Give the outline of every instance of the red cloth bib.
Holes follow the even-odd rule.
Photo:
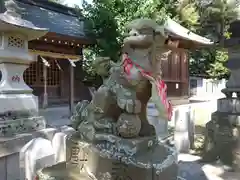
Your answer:
[[[161,102],[164,106],[166,110],[168,118],[168,120],[171,120],[172,116],[172,113],[173,109],[171,104],[170,101],[167,100],[167,86],[162,79],[157,79],[154,84],[156,86],[158,93],[159,98],[160,96]],[[125,54],[124,57],[123,65],[124,71],[127,75],[130,75],[131,71],[131,70],[133,67],[134,66],[138,68],[141,73],[144,77],[148,76],[153,77],[151,72],[149,72],[145,71],[142,67],[133,61]]]

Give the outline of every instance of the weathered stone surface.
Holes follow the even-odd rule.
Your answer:
[[[222,99],[218,99],[217,102],[217,108],[219,112],[235,112],[236,110],[235,105],[236,101],[239,101],[236,99],[228,99],[224,98]]]
[[[97,179],[102,180],[108,180],[123,179],[134,180],[132,179],[146,180],[150,177],[152,176],[152,171],[151,169],[147,169],[139,168],[135,166],[131,165],[127,165],[120,161],[115,160],[111,159],[103,158],[97,153],[93,152],[91,152],[88,157],[88,162],[86,163],[86,167]]]
[[[61,127],[61,132],[56,132],[56,129],[54,135],[49,134],[48,137],[40,138],[35,138],[25,144],[25,146],[21,149],[20,154],[20,158],[16,158],[18,163],[20,159],[21,176],[21,180],[25,180],[26,178],[30,180],[35,178],[35,174],[37,170],[50,166],[54,165],[61,162],[66,161],[66,139],[67,135],[72,133],[76,131],[72,128],[68,127],[64,126],[66,127]],[[49,139],[44,139],[47,138]]]
[[[140,118],[137,115],[124,113],[122,114],[121,114],[117,122],[117,130],[118,132],[122,137],[129,138],[137,137],[141,129],[141,122]]]
[[[0,180],[6,180],[7,178],[7,174],[6,169],[7,159],[5,157],[1,157],[0,160],[0,171],[1,177],[0,175]]]
[[[204,147],[205,153],[204,151],[203,161],[210,162],[215,161],[219,159],[224,164],[230,167],[235,168],[239,168],[239,162],[238,158],[239,158],[238,154],[239,148],[239,117],[240,116],[229,113],[214,112],[212,116],[212,120],[211,121],[207,123],[206,127],[205,142]]]
[[[56,163],[65,162],[66,160],[66,150],[67,148],[66,141],[68,134],[70,134],[74,132],[74,131],[69,128],[70,129],[65,129],[67,128],[63,129],[62,130],[61,132],[57,132],[54,136],[52,140],[52,146],[54,151],[55,159]]]
[[[175,146],[178,152],[181,153],[188,153],[191,147],[192,149],[194,142],[194,126],[192,121],[190,115],[189,107],[185,106],[187,107],[181,107],[181,108],[176,110],[175,113],[174,119],[175,123],[174,136]]]
[[[14,153],[16,154],[13,154],[4,158],[6,158],[6,165],[5,170],[7,170],[7,178],[5,180],[7,179],[8,180],[19,178],[20,174],[20,170],[19,165],[20,165],[19,158],[19,153]]]
[[[66,165],[64,164],[59,165],[44,169],[38,173],[40,180],[49,180],[55,179],[57,180],[62,178],[66,179],[71,179],[76,180],[83,176],[87,176],[94,179],[101,180],[109,180],[124,179],[131,180],[135,179],[144,180],[154,179],[155,178],[159,180],[171,180],[176,179],[178,172],[177,162],[175,158],[177,158],[175,155],[170,153],[172,151],[165,151],[166,149],[161,146],[156,147],[152,150],[148,151],[140,152],[130,157],[124,156],[123,157],[119,151],[119,158],[114,152],[108,151],[112,148],[106,149],[100,149],[91,145],[83,144],[85,142],[75,141],[68,139],[70,140],[68,144],[67,162]],[[140,151],[143,148],[139,148]]]
[[[4,137],[0,138],[0,149],[1,149],[0,153],[0,157],[8,156],[15,153],[19,152],[23,146],[29,142],[31,140],[35,138],[40,137],[47,139],[52,139],[55,134],[57,131],[56,129],[52,128],[49,128],[42,130],[29,134],[30,133],[23,134],[13,137]]]
[[[19,119],[19,118],[14,120],[0,121],[0,136],[5,137],[13,136],[17,134],[26,133],[42,130],[42,129],[46,128],[46,125],[45,118],[40,116],[35,116],[37,117],[31,117]]]
[[[219,112],[230,113],[240,113],[240,99],[236,98],[234,98],[228,99],[224,98],[222,99],[218,99],[218,101],[217,108]]]
[[[41,138],[36,138],[26,144],[20,153],[20,179],[23,179],[34,180],[36,171],[45,167],[55,164],[55,158],[54,151],[52,146],[51,141]]]
[[[52,166],[49,167],[42,170],[39,170],[37,174],[39,180],[80,180],[92,180],[92,178],[90,177],[85,173],[80,174],[79,171],[77,171],[74,173],[68,173],[66,170],[66,163],[59,163],[59,164]]]
[[[226,82],[226,87],[229,88],[240,88],[239,80],[240,76],[239,75],[240,69],[233,69],[235,70],[231,70],[231,74],[229,79],[227,83]]]
[[[228,121],[234,126],[240,126],[240,114],[238,113],[231,113],[225,112],[227,113],[217,111],[213,113],[212,114],[211,118],[215,123],[219,118],[220,120],[218,121]]]
[[[227,63],[227,67],[231,70],[231,74],[229,79],[227,83],[226,82],[226,87],[229,88],[240,88],[239,77],[240,79],[239,71],[240,73],[240,66],[239,59],[235,57],[234,57],[232,53],[230,53],[231,57],[230,55],[229,60]]]

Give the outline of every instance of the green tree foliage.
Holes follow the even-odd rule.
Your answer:
[[[236,0],[212,0],[212,2],[211,3],[206,5],[202,5],[200,13],[201,17],[201,23],[203,26],[201,30],[207,35],[209,36],[216,41],[223,43],[224,41],[224,36],[229,36],[228,32],[229,26],[233,21],[235,21],[238,16],[239,7],[238,5],[238,1]]]
[[[177,5],[177,11],[180,19],[179,20],[180,23],[187,28],[193,31],[196,31],[198,24],[199,26],[199,22],[200,16],[197,8],[197,4],[194,1],[190,0],[181,0],[183,1],[179,1],[179,3]]]
[[[116,6],[111,1],[103,0],[98,1],[94,1],[93,5],[86,2],[83,3],[83,8],[82,13],[85,18],[85,29],[86,35],[96,41],[96,45],[92,46],[89,48],[84,50],[84,54],[83,69],[86,75],[85,76],[84,81],[88,81],[99,84],[100,83],[92,80],[99,79],[99,77],[96,73],[95,67],[93,66],[94,60],[96,56],[110,57],[112,60],[117,61],[118,57],[118,53],[121,47],[120,40],[121,35],[120,35],[118,27],[118,23],[115,19],[117,12],[112,9]],[[118,11],[120,12],[120,8]]]
[[[125,32],[125,25],[127,23],[135,18],[142,17],[147,17],[155,19],[159,23],[165,22],[164,21],[167,16],[172,18],[184,26],[219,43],[217,47],[216,46],[211,48],[198,50],[191,53],[190,66],[190,74],[207,75],[211,77],[218,78],[226,77],[228,74],[228,70],[223,66],[228,59],[227,52],[224,48],[224,39],[230,37],[228,30],[230,23],[237,19],[238,11],[237,0],[214,0],[210,1],[198,0],[147,0],[93,0],[92,5],[84,2],[82,11],[81,12],[86,19],[86,31],[88,36],[97,40],[96,45],[88,49],[84,53],[86,58],[84,62],[83,66],[88,75],[90,74],[93,79],[95,75],[95,71],[92,65],[95,56],[107,56],[118,62],[121,49],[122,42]]]
[[[192,52],[190,52],[189,67],[189,71],[191,75],[196,76],[208,76],[208,73],[207,75],[206,70],[211,69],[210,64],[214,62],[214,51],[213,51],[208,48],[203,48],[205,49],[198,49]]]
[[[215,51],[214,57],[214,62],[210,64],[210,68],[206,72],[212,77],[220,79],[221,78],[226,78],[229,74],[229,73],[228,69],[224,66],[228,59],[228,54],[226,49],[224,49],[224,40],[228,38],[230,38],[231,34],[228,31],[230,24],[238,18],[238,2],[235,0],[228,1],[226,0],[214,0],[206,9],[206,13],[208,16],[208,18],[206,22],[206,26],[209,24],[215,25],[209,28],[213,31],[210,31],[212,36],[218,39],[219,45],[219,49],[218,47]],[[215,27],[216,29],[215,31],[211,28]]]
[[[148,17],[154,19],[159,23],[163,23],[167,16],[172,18],[180,22],[188,27],[192,30],[196,30],[199,20],[199,15],[196,9],[196,4],[188,0],[184,0],[182,3],[177,0],[111,0],[93,0],[93,4],[89,4],[84,1],[82,13],[86,19],[86,25],[87,35],[97,40],[96,46],[90,48],[84,53],[86,58],[83,65],[85,70],[94,77],[95,72],[92,65],[95,56],[107,56],[115,61],[119,60],[120,51],[125,32],[125,25],[130,21],[136,18],[143,17]]]
[[[104,0],[98,0],[93,4],[95,5],[87,4],[86,1],[83,5],[84,9],[83,8],[83,13],[86,19],[86,23],[85,26],[87,35],[97,41],[95,46],[91,48],[94,53],[98,56],[107,56],[116,61],[117,57],[116,51],[117,53],[120,49],[120,44],[118,39],[120,35],[118,28],[118,23],[115,19],[116,15],[116,11],[113,7],[118,5],[113,4],[112,1]]]
[[[222,48],[219,48],[215,50],[214,57],[214,62],[212,63],[210,63],[210,67],[208,71],[207,72],[209,76],[215,78],[219,79],[223,78],[227,78],[229,74],[229,70],[224,66],[228,59],[228,53],[226,49]]]
[[[206,4],[198,4],[198,8],[200,16],[200,21],[201,27],[198,28],[199,33],[200,33],[211,39],[216,42],[216,46],[208,49],[196,52],[192,54],[192,59],[190,62],[190,73],[194,75],[197,74],[203,74],[215,79],[227,78],[229,74],[229,70],[224,66],[228,59],[228,54],[226,49],[224,49],[224,43],[225,39],[230,38],[231,34],[228,31],[230,24],[238,18],[238,1],[234,0],[213,0]]]

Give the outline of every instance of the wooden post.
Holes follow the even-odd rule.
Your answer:
[[[44,88],[43,103],[43,108],[47,108],[48,104],[48,100],[47,85],[47,67],[43,62],[43,72],[44,84]]]
[[[72,115],[74,110],[74,68],[72,64],[70,62],[69,66],[70,65],[69,69],[70,67],[70,91],[69,89],[70,94],[69,99],[70,97],[69,101],[69,105],[70,115]]]

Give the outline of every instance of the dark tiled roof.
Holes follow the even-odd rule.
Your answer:
[[[58,3],[52,2],[54,1],[46,0],[14,0],[20,2],[21,2],[25,4],[29,4],[35,6],[42,7],[42,8],[54,11],[60,13],[72,16],[77,16],[76,12],[74,8],[68,7]]]
[[[84,28],[84,22],[80,20],[78,18],[76,13],[73,8],[70,8],[56,3],[50,2],[47,0],[19,0],[15,1],[22,10],[21,12],[22,16],[25,20],[31,21],[35,26],[42,28],[48,28],[50,32],[55,32],[55,33],[64,35],[71,36],[78,38],[87,38],[85,37]],[[1,11],[5,11],[2,9],[0,9]]]

